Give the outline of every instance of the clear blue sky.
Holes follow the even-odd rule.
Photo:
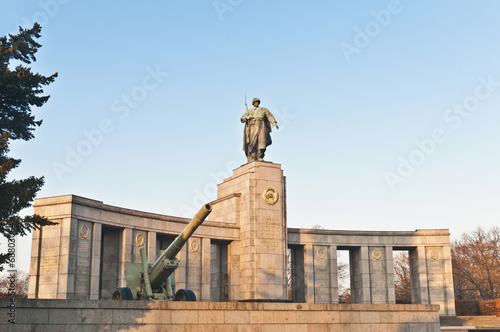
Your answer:
[[[33,113],[44,122],[31,142],[13,142],[10,155],[23,161],[11,178],[22,178],[30,175],[45,176],[46,183],[38,197],[74,194],[129,208],[170,215],[191,217],[203,202],[215,199],[215,184],[246,160],[241,148],[245,91],[249,101],[256,96],[277,118],[281,129],[273,131],[273,144],[268,149],[267,160],[281,164],[287,178],[288,226],[308,228],[318,223],[328,229],[375,230],[412,230],[424,228],[449,228],[453,238],[480,225],[488,228],[500,223],[500,1],[277,1],[239,0],[201,1],[90,1],[50,0],[13,2],[1,0],[0,35],[17,32],[18,26],[29,27],[36,20],[42,24],[41,48],[33,69],[45,75],[59,72],[57,80],[45,91],[52,96],[47,104]]]

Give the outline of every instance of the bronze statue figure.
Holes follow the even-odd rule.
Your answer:
[[[257,161],[263,161],[266,149],[266,147],[272,144],[270,133],[272,130],[271,125],[278,129],[277,123],[274,117],[269,110],[263,107],[259,107],[260,103],[260,99],[255,97],[252,101],[253,107],[246,110],[245,114],[241,117],[241,122],[245,124],[243,149],[247,157],[248,162]]]

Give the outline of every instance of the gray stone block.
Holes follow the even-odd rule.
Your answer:
[[[145,311],[144,310],[132,309],[114,309],[112,312],[112,320],[113,324],[142,324],[143,322],[143,316],[145,315]]]
[[[17,324],[11,324],[6,327],[0,325],[0,329],[5,328],[5,331],[14,332],[32,332],[32,328],[31,325],[26,325],[15,323]],[[3,329],[2,331],[4,331]]]
[[[82,324],[111,324],[113,321],[113,311],[110,309],[99,309],[95,308],[97,309],[82,309],[81,314],[81,320]]]
[[[34,325],[32,331],[33,332],[66,332],[66,326],[64,325]]]
[[[34,310],[27,308],[18,307],[16,310],[16,324],[49,324],[49,309],[42,309]]]
[[[72,308],[70,309],[49,309],[49,324],[79,324],[82,322],[81,309],[77,308]]]
[[[96,324],[92,325],[66,325],[65,327],[65,331],[68,332],[99,332],[104,331],[106,330],[102,330],[100,326]]]

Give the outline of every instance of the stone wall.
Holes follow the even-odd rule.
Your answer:
[[[256,303],[175,302],[63,300],[32,300],[20,299],[16,300],[15,316],[16,324],[12,325],[7,320],[9,299],[0,299],[0,316],[5,318],[0,321],[0,331],[74,331],[78,330],[91,331],[257,331],[265,332],[307,331],[373,331],[396,332],[406,331],[417,332],[440,332],[439,315],[439,307],[435,305],[410,305],[310,304]]]
[[[50,299],[110,299],[115,287],[126,286],[125,262],[140,262],[139,250],[143,247],[146,251],[148,262],[153,263],[159,255],[160,250],[165,249],[190,221],[189,219],[149,213],[106,205],[99,201],[72,195],[37,199],[35,203],[35,213],[46,216],[60,224],[33,231],[31,256],[29,298]],[[239,228],[233,225],[205,221],[197,230],[196,237],[191,239],[178,255],[182,264],[176,272],[177,288],[192,288],[199,300],[210,301],[210,244],[212,240],[228,242],[239,239]]]
[[[339,250],[349,250],[352,302],[359,304],[395,304],[393,252],[400,250],[409,251],[410,259],[413,304],[440,304],[440,315],[455,315],[449,234],[449,230],[423,230],[399,232],[385,231],[348,231],[296,229],[286,227],[286,180],[280,165],[266,162],[252,162],[234,170],[232,176],[219,185],[217,201],[211,202],[213,211],[177,255],[181,265],[175,272],[176,289],[188,288],[194,291],[199,301],[288,301],[311,303],[338,303],[337,254]],[[190,221],[189,219],[143,212],[107,205],[102,202],[72,195],[39,199],[35,200],[35,212],[59,223],[33,232],[31,257],[29,299],[109,299],[116,287],[126,287],[125,263],[140,262],[140,250],[144,248],[149,264],[155,263],[161,249],[165,249]],[[292,276],[291,295],[287,286],[288,266]],[[289,266],[286,251],[290,250],[292,259]]]
[[[412,289],[412,304],[439,304],[441,315],[455,315],[449,230],[418,230],[410,232],[364,231],[345,231],[300,229],[288,228],[288,243],[294,252],[292,264],[292,286],[293,292],[292,299],[304,298],[307,303],[323,303],[331,295],[330,303],[338,303],[337,268],[337,250],[349,250],[351,286],[351,299],[354,303],[369,304],[386,303],[395,304],[393,251],[408,250],[410,258]],[[328,255],[334,255],[328,260]]]

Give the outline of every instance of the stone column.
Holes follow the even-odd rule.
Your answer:
[[[330,263],[329,246],[313,246],[314,252],[313,251],[314,271],[314,303],[331,303],[331,278]]]
[[[211,244],[210,255],[210,302],[221,302],[221,297],[222,285],[221,278],[222,280],[221,269],[221,247],[217,244]]]
[[[426,258],[427,278],[429,294],[429,300],[431,304],[440,304],[440,315],[446,315],[448,302],[446,290],[445,277],[445,267],[443,253],[443,247],[426,247]]]
[[[74,299],[80,299],[85,300],[90,298],[91,290],[92,264],[94,244],[94,227],[93,223],[81,220],[78,220],[77,224],[76,245],[76,253],[75,258],[70,257],[70,263],[73,259],[75,262],[74,287]],[[67,298],[72,298],[69,296],[70,286],[68,281],[68,294]]]
[[[195,294],[198,301],[202,300],[202,249],[202,239],[198,238],[190,237],[186,245],[187,258],[186,275],[186,288],[191,289]]]
[[[32,233],[32,241],[31,252],[30,269],[29,273],[30,273],[29,283],[28,298],[30,299],[34,299],[38,298],[38,286],[40,273],[39,271],[40,265],[39,267],[40,262],[39,258],[41,255],[40,251],[41,241],[41,230],[35,228]]]
[[[119,273],[119,285],[125,288],[126,284],[125,267],[125,262],[132,262],[132,255],[133,243],[132,245],[133,237],[133,230],[129,228],[125,228],[122,232],[120,247]]]
[[[387,266],[387,253],[385,247],[378,246],[376,247],[368,247],[369,255],[369,267],[370,289],[370,295],[371,303],[376,304],[385,304],[389,303],[388,294]]]
[[[386,263],[386,277],[387,283],[388,299],[388,303],[390,304],[394,304],[396,303],[395,296],[394,273],[394,266],[393,247],[389,246],[385,246],[386,257],[385,255]]]
[[[241,287],[240,286],[240,241],[232,241],[228,247],[228,301],[238,301],[241,295],[240,292]]]
[[[176,290],[180,289],[184,289],[188,288],[187,283],[187,268],[188,264],[187,259],[188,255],[187,254],[187,247],[190,243],[186,243],[176,256],[179,261],[180,261],[179,266],[174,272],[175,276],[176,284],[175,288]]]
[[[314,303],[314,268],[313,245],[304,245],[304,266],[305,300],[306,303]]]
[[[456,315],[455,308],[454,290],[453,277],[452,263],[451,254],[451,250],[450,246],[444,246],[443,249],[444,269],[446,304],[445,302],[446,310],[446,315],[451,316]]]
[[[338,287],[338,268],[337,251],[337,247],[332,245],[333,246],[329,246],[330,254],[330,269],[331,291],[331,303],[338,303],[339,301],[338,292],[339,294]]]
[[[158,251],[156,247],[156,237],[157,233],[155,232],[150,232],[152,231],[148,232],[148,236],[147,245],[148,243],[147,251],[148,263],[150,264],[154,264],[159,255],[158,256]]]
[[[30,273],[29,298],[52,299],[63,298],[67,295],[68,277],[68,266],[71,218],[52,220],[58,222],[58,225],[48,226],[44,226],[39,230],[34,231],[32,244]],[[73,241],[73,248],[77,247]],[[66,226],[63,231],[63,224]]]
[[[75,276],[76,266],[78,221],[74,218],[66,218],[61,221],[59,230],[53,229],[49,230],[45,229],[44,239],[41,246],[45,247],[45,236],[47,236],[49,241],[55,243],[55,248],[58,248],[58,266],[57,299],[73,299],[75,294]],[[51,231],[56,236],[51,239]]]
[[[410,251],[410,270],[412,287],[411,288],[411,295],[412,303],[417,304],[430,304],[428,294],[427,273],[425,253],[425,246],[418,246]]]
[[[101,258],[101,248],[102,228],[102,224],[98,223],[93,223],[93,235],[92,252],[91,269],[90,292],[90,299],[96,300],[99,299],[99,286]]]
[[[240,293],[239,297],[232,300],[286,300],[286,254],[287,232],[285,208],[285,179],[280,165],[267,162],[250,162],[233,171],[233,175],[218,186],[217,198],[220,199],[237,193],[242,194],[238,200],[240,205],[237,223],[240,227],[239,256],[239,263]]]
[[[210,249],[211,249],[210,244],[210,238],[202,238],[201,241],[201,288],[200,301],[210,301],[210,268],[211,264]]]
[[[370,293],[370,277],[369,270],[368,247],[363,246],[358,248],[352,249],[350,253],[351,279],[351,287],[352,303],[371,304]]]

